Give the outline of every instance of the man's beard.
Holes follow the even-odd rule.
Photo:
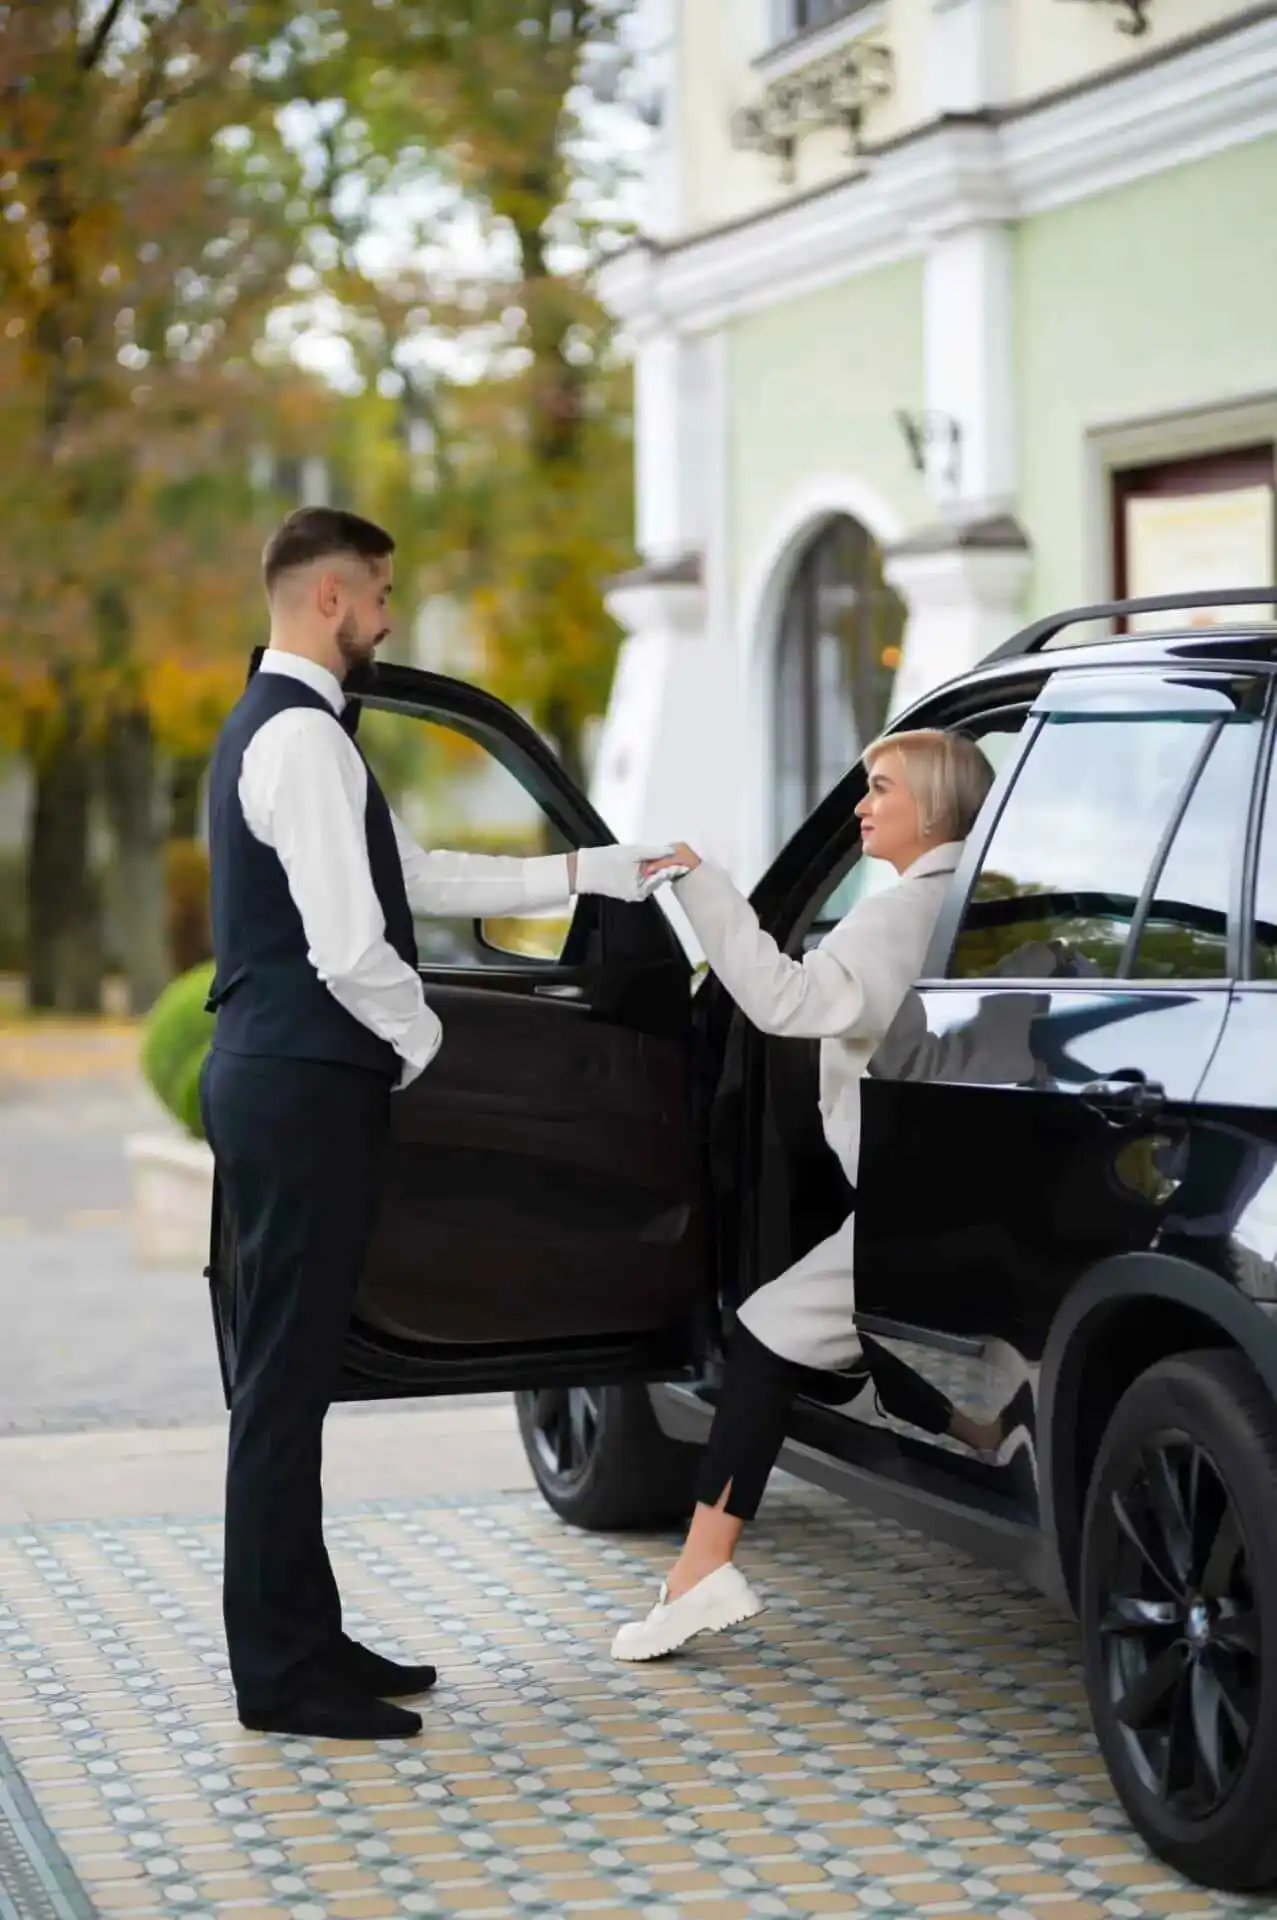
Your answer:
[[[377,672],[375,648],[384,635],[384,630],[368,639],[364,639],[354,614],[348,611],[336,631],[335,638],[337,647],[345,668],[343,682],[346,688],[353,691],[361,687],[366,689],[375,683]]]

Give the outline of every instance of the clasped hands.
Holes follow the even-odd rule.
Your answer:
[[[667,843],[659,845],[617,845],[583,848],[568,856],[570,877],[574,892],[595,894],[631,903],[644,901],[661,886],[683,876],[699,864],[699,857],[684,843]]]

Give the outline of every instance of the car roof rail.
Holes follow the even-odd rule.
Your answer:
[[[1041,652],[1057,634],[1073,625],[1086,624],[1097,620],[1123,618],[1133,614],[1261,604],[1277,609],[1277,587],[1270,585],[1250,589],[1223,589],[1105,602],[1070,609],[1047,616],[1023,629],[983,657],[981,665]]]

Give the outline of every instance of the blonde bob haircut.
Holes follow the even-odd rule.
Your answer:
[[[969,833],[995,777],[987,757],[973,739],[962,733],[922,729],[883,736],[868,746],[863,757],[866,770],[871,772],[876,762],[889,753],[899,754],[905,782],[918,807],[920,833],[927,839],[937,836],[943,842],[963,840]]]

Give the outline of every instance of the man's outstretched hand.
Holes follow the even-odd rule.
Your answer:
[[[643,902],[665,877],[647,879],[645,868],[666,864],[674,851],[670,843],[660,845],[617,845],[582,848],[569,857],[570,878],[577,894],[593,894],[631,903]]]

